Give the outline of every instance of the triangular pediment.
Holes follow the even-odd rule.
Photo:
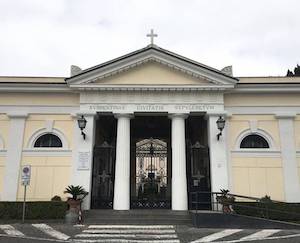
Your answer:
[[[114,87],[123,86],[132,86],[136,87],[141,86],[196,86],[210,88],[233,88],[238,80],[225,74],[220,71],[201,64],[165,50],[151,44],[150,46],[100,65],[84,70],[76,75],[66,79],[66,82],[72,87],[85,88],[101,88],[110,86]]]

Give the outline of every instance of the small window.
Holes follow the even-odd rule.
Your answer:
[[[40,136],[36,141],[33,147],[62,147],[62,143],[59,137],[55,135],[51,134],[47,134]]]
[[[242,141],[240,145],[240,148],[269,148],[269,145],[265,138],[262,137],[262,136],[254,134],[253,134],[245,137]]]

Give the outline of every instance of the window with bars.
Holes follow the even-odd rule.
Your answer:
[[[35,141],[34,147],[62,147],[62,143],[61,139],[57,136],[53,134],[45,134],[41,136]]]

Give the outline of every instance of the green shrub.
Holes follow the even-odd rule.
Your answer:
[[[234,211],[238,214],[257,217],[267,218],[275,220],[288,221],[300,221],[300,204],[294,203],[276,203],[270,202],[266,203],[256,202],[234,202],[233,207]]]
[[[26,219],[60,219],[64,218],[67,208],[67,203],[65,202],[53,201],[47,202],[49,201],[40,201],[38,202],[26,202]],[[22,214],[23,202],[0,202],[0,219],[20,219],[22,218]]]
[[[50,199],[52,200],[50,201],[62,201],[61,197],[56,195]]]

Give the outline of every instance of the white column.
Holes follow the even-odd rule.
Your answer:
[[[224,114],[211,114],[207,114],[208,118],[208,139],[210,158],[211,183],[211,188],[212,192],[220,192],[221,189],[229,189],[228,169],[229,171],[227,159],[226,144],[226,129],[223,130],[219,140],[217,140],[217,135],[220,131],[218,130],[216,122],[220,115],[224,117]],[[226,122],[225,125],[226,127]]]
[[[74,119],[74,133],[73,156],[73,162],[72,169],[71,184],[76,186],[77,185],[82,186],[85,190],[89,192],[83,203],[83,209],[90,209],[91,197],[92,172],[93,160],[93,152],[95,132],[94,133],[95,127],[95,113],[77,113],[79,114],[73,115]],[[86,135],[85,141],[84,140],[77,122],[77,118],[83,114],[86,120],[87,120],[86,127],[83,131]]]
[[[294,122],[295,114],[278,114],[276,116],[278,120],[279,124],[279,128],[281,145],[281,149],[283,170],[284,183],[285,193],[285,198],[286,202],[300,202],[300,188],[298,170],[297,164],[295,143],[294,126]]]
[[[115,174],[114,191],[113,210],[130,210],[130,124],[131,114],[117,114],[115,117],[118,119],[117,124],[117,132],[116,153]]]
[[[4,182],[3,189],[3,193],[1,199],[4,201],[16,201],[17,197],[18,186],[19,178],[20,167],[22,155],[23,142],[25,123],[27,114],[23,114],[19,113],[13,114],[8,114],[10,119],[9,138],[5,168]]]
[[[185,114],[174,114],[169,116],[172,120],[171,132],[172,146],[172,210],[188,210],[188,202],[187,187],[186,164],[186,155],[185,132],[185,120],[188,116]]]

